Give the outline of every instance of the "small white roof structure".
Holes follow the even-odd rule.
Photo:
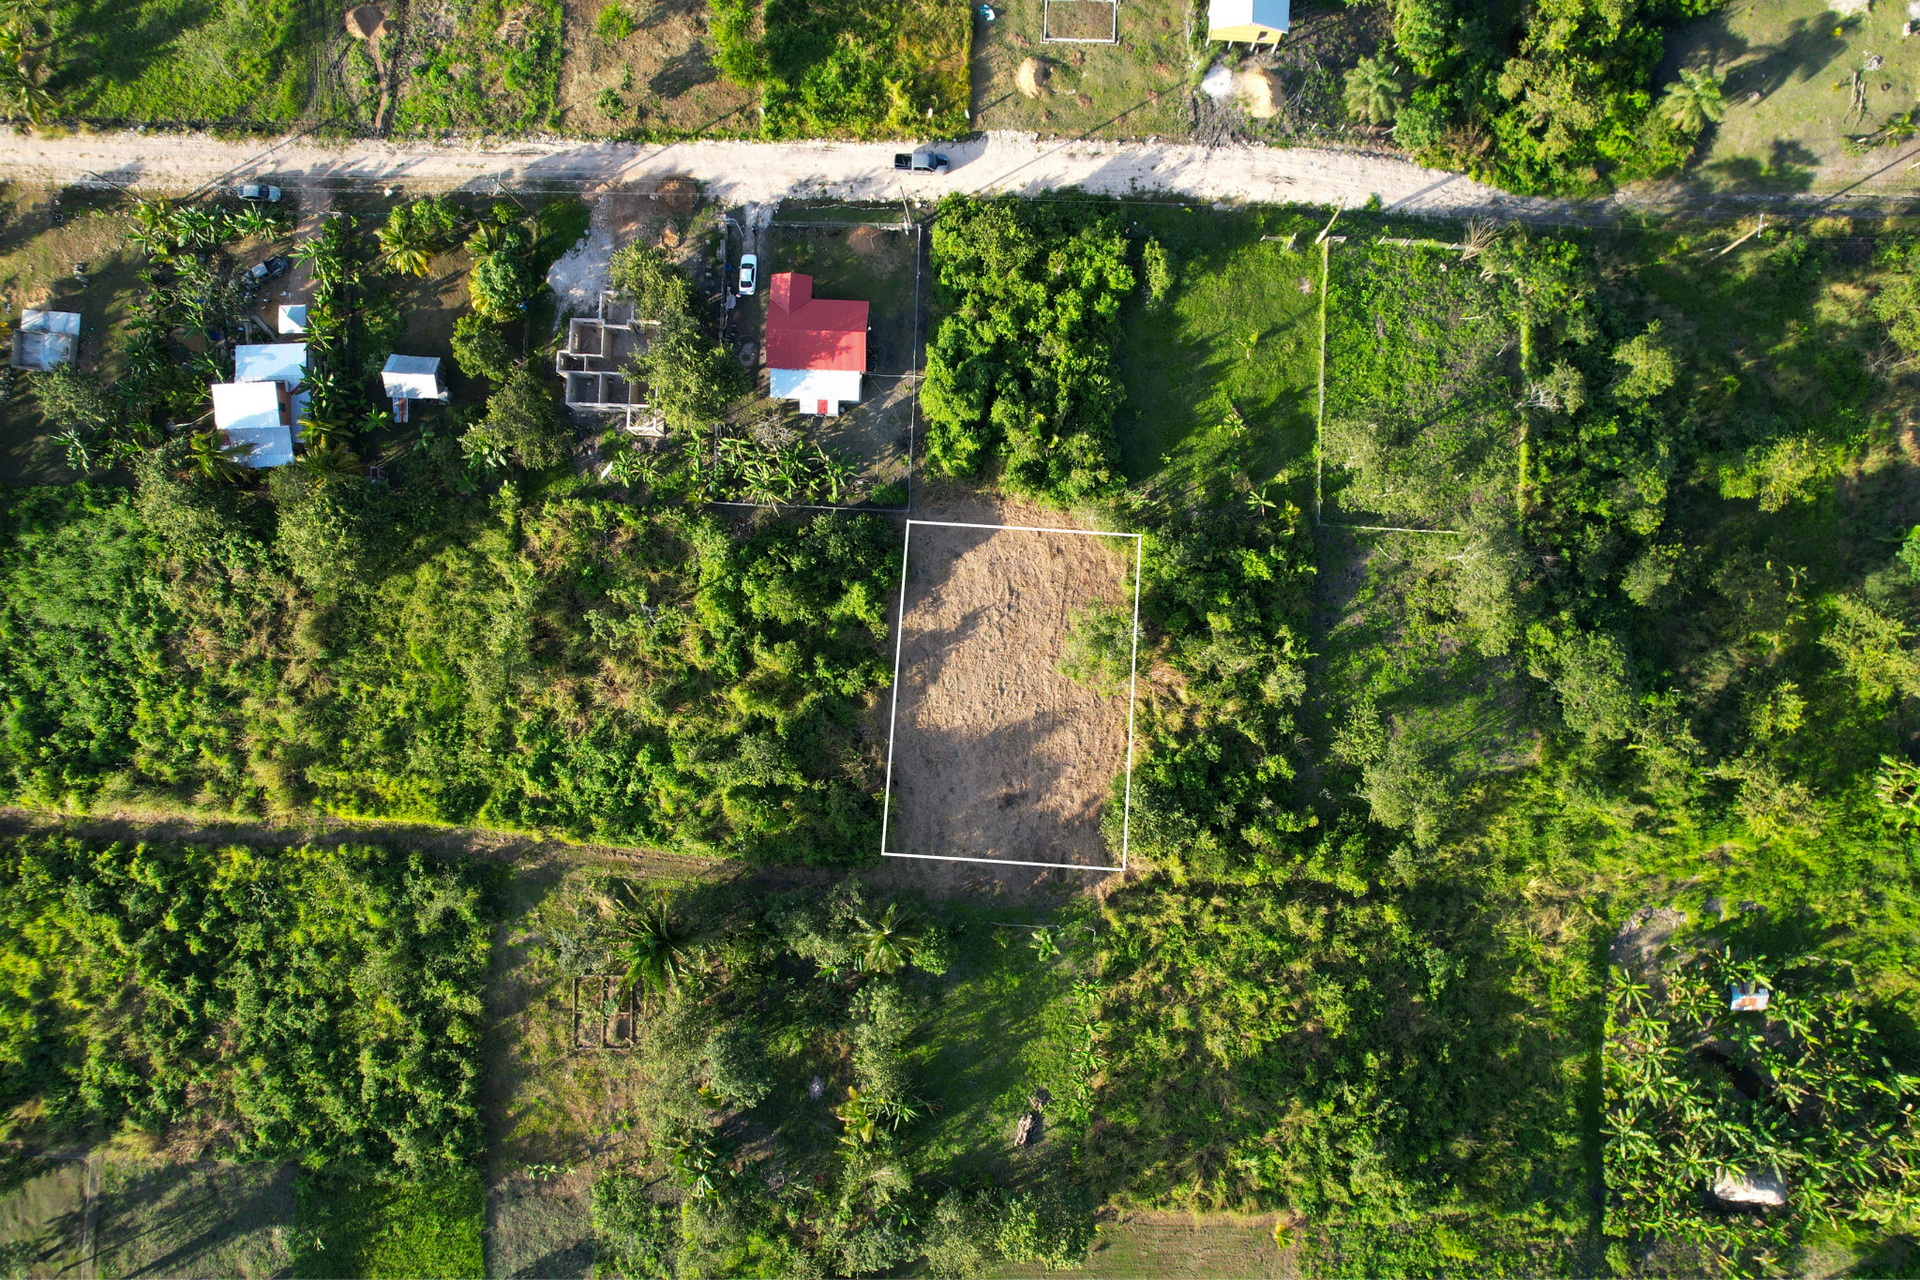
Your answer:
[[[1290,30],[1290,0],[1211,0],[1208,11],[1209,39],[1219,41],[1262,43],[1275,43]]]
[[[303,334],[307,332],[308,307],[302,303],[295,305],[280,305],[278,309],[278,333],[283,334]]]
[[[293,461],[293,430],[283,422],[280,399],[281,388],[270,380],[212,385],[215,425],[232,445],[254,445],[252,452],[239,460],[246,466],[260,468],[280,466]]]
[[[441,362],[438,357],[422,357],[393,354],[386,361],[382,371],[383,385],[386,396],[393,400],[425,400],[446,401],[449,397],[448,389],[438,374]]]
[[[80,314],[29,309],[24,311],[13,335],[11,362],[13,367],[34,370],[44,370],[73,361],[76,357],[82,318]]]
[[[770,396],[775,399],[795,400],[801,412],[836,417],[844,404],[860,400],[862,374],[856,370],[801,370],[771,369],[769,373]]]
[[[307,343],[287,343],[239,345],[235,349],[235,382],[282,382],[292,386],[304,379],[307,361]]]

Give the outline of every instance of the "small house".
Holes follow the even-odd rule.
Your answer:
[[[424,357],[391,354],[382,369],[383,390],[392,403],[395,422],[408,422],[410,404],[415,401],[446,402],[449,398],[448,389],[440,374],[440,358]]]
[[[1211,0],[1208,11],[1208,38],[1213,41],[1256,44],[1278,44],[1288,31],[1290,23],[1290,0]]]
[[[49,311],[28,309],[24,311],[12,337],[11,367],[44,372],[58,365],[70,363],[76,358],[82,317],[79,313]]]
[[[769,371],[769,392],[772,398],[794,400],[802,412],[828,416],[838,415],[843,405],[859,401],[866,367],[870,304],[864,301],[830,300],[813,297],[811,275],[781,272],[771,277],[766,328],[765,361]]]
[[[308,308],[305,304],[283,305],[278,307],[278,333],[283,335],[307,333]]]
[[[281,466],[293,462],[296,420],[291,389],[277,379],[212,385],[214,424],[229,445],[252,445],[252,451],[238,461],[249,467],[264,468]]]

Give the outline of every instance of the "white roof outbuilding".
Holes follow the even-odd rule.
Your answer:
[[[1288,32],[1290,25],[1290,0],[1211,0],[1208,10],[1209,40],[1269,44],[1277,43]]]
[[[395,400],[422,400],[447,401],[450,393],[439,373],[441,361],[438,357],[423,357],[392,354],[386,361],[382,371],[384,392],[388,398]]]
[[[235,347],[235,382],[280,382],[292,387],[304,379],[307,362],[307,343],[246,344]]]
[[[278,332],[283,335],[290,334],[303,334],[307,332],[308,307],[304,304],[288,305],[283,304],[278,307]]]
[[[839,415],[842,405],[860,400],[862,374],[856,370],[805,370],[771,369],[769,373],[770,396],[775,399],[794,400],[801,412],[829,416]]]
[[[239,460],[246,466],[260,468],[281,466],[293,461],[293,430],[287,420],[291,413],[284,387],[276,381],[255,381],[212,385],[215,425],[232,445],[253,445],[252,451]]]

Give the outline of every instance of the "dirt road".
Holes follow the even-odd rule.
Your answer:
[[[0,134],[0,174],[28,182],[70,182],[91,174],[145,190],[176,192],[262,174],[289,190],[359,181],[398,185],[410,190],[625,186],[643,188],[670,177],[691,177],[731,205],[766,202],[788,197],[935,198],[950,191],[1030,193],[1073,186],[1108,194],[1167,192],[1209,199],[1358,205],[1377,193],[1390,208],[1446,215],[1477,213],[1549,215],[1556,203],[1511,197],[1460,176],[1424,169],[1394,158],[1304,149],[1216,148],[1172,143],[1040,142],[1025,134],[995,134],[945,147],[953,168],[945,175],[896,174],[890,144],[703,142],[661,145],[502,141],[492,146],[362,143],[331,147],[293,138],[277,144],[222,141],[206,136],[122,132],[50,138]]]

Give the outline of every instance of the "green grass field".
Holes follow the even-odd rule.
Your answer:
[[[1224,214],[1177,205],[1131,211],[1140,235],[1159,239],[1173,259],[1175,284],[1158,306],[1139,295],[1127,304],[1124,345],[1115,353],[1127,398],[1115,417],[1123,474],[1167,493],[1229,501],[1278,481],[1274,494],[1304,495],[1288,488],[1309,475],[1318,382],[1321,255],[1309,246],[1289,248],[1285,236],[1310,242],[1312,219],[1264,214]]]
[[[1895,159],[1901,149],[1892,147],[1866,156],[1849,156],[1843,146],[1848,135],[1869,133],[1890,116],[1913,107],[1920,83],[1908,41],[1899,34],[1908,17],[1903,4],[1879,4],[1850,17],[1836,13],[1822,0],[1742,0],[1687,25],[1670,38],[1663,70],[1667,79],[1680,67],[1703,67],[1725,76],[1726,116],[1703,143],[1690,175],[1705,190],[1826,190],[1851,184]],[[1865,114],[1852,110],[1852,75],[1858,70],[1865,77]],[[1911,174],[1902,164],[1877,184],[1912,189]]]

